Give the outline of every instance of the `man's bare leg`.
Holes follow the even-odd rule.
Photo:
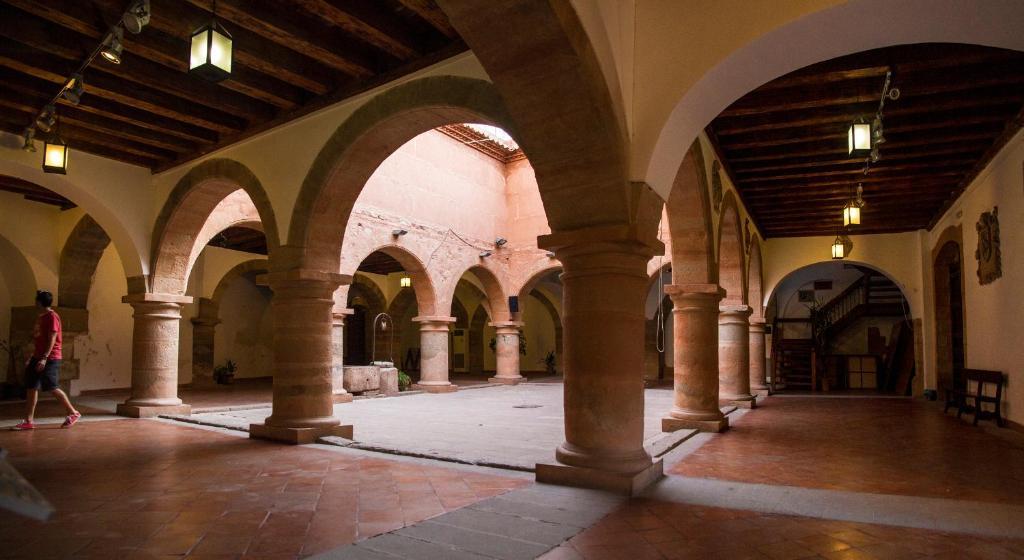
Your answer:
[[[26,402],[26,422],[33,423],[34,415],[38,399],[38,389],[27,389]]]
[[[61,389],[57,388],[52,391],[52,393],[57,399],[65,408],[68,412],[68,416],[73,415],[78,413],[71,403],[68,397]]]

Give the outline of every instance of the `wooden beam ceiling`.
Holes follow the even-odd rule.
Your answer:
[[[404,268],[397,260],[383,252],[377,251],[367,256],[356,269],[361,272],[383,275],[399,272],[403,272]]]
[[[922,44],[880,49],[839,58],[804,68],[759,87],[728,107],[706,128],[712,143],[750,212],[766,237],[835,235],[842,224],[842,208],[851,198],[858,182],[864,186],[863,225],[849,233],[885,233],[930,228],[961,191],[1024,122],[1024,53],[968,45]],[[885,103],[884,129],[887,142],[880,146],[881,158],[864,176],[864,160],[847,157],[846,130],[856,117],[872,118],[877,108],[887,70],[901,93],[899,99]]]
[[[120,66],[98,59],[85,71],[85,94],[77,107],[60,101],[61,132],[73,148],[160,171],[188,161],[464,51],[466,47],[433,0],[218,0],[217,16],[234,37],[232,77],[216,84],[186,73],[190,33],[210,20],[211,0],[151,0],[152,18],[140,35],[124,34],[124,52]],[[123,13],[128,0],[0,0],[0,109],[0,130],[19,134]]]

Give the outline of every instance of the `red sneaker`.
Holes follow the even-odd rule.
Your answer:
[[[25,421],[12,427],[11,430],[18,431],[32,430],[36,428],[33,422]]]
[[[64,428],[68,428],[74,425],[81,418],[82,414],[77,412],[73,414],[68,416],[67,416],[61,427]]]

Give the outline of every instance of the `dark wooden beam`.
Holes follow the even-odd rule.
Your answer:
[[[979,156],[992,142],[981,143],[944,145],[913,151],[886,151],[883,160],[886,164],[905,163],[925,159],[945,158],[960,159],[967,159]],[[863,162],[847,157],[838,157],[831,156],[823,158],[794,158],[788,162],[761,166],[741,165],[736,168],[736,177],[742,181],[745,176],[754,175],[762,175],[768,172],[799,169],[828,168],[834,166],[855,165],[863,169]],[[882,164],[876,163],[873,167]]]
[[[125,105],[93,96],[84,96],[76,110],[101,116],[199,144],[209,144],[217,141],[218,137],[216,132],[173,119],[156,115]],[[9,70],[0,67],[0,82],[12,92],[50,100],[54,91],[51,83]],[[61,106],[69,106],[68,102],[62,101]]]
[[[431,0],[398,0],[400,4],[428,23],[435,29],[447,37],[452,38],[457,38],[458,34],[443,11]]]
[[[115,150],[103,145],[93,143],[85,139],[76,139],[75,143],[69,158],[69,167],[74,166],[74,150],[79,150],[99,156],[151,169],[158,164],[158,160],[131,155],[122,150]],[[25,125],[11,122],[0,115],[0,130],[14,134],[21,134]],[[38,151],[40,166],[42,161],[42,153]]]
[[[740,183],[744,185],[750,185],[768,182],[799,180],[810,180],[827,177],[845,176],[856,182],[858,176],[862,176],[863,165],[855,164],[849,168],[825,170],[803,173],[790,173],[768,174],[743,179]],[[894,165],[880,163],[871,167],[871,174],[876,176],[884,174],[906,171],[923,171],[940,170],[947,171],[951,168],[965,170],[969,169],[975,160],[969,159],[945,160],[939,164],[923,163],[898,164]]]
[[[399,20],[380,11],[381,3],[356,0],[347,0],[340,2],[325,0],[291,0],[291,2],[316,15],[331,25],[339,28],[351,35],[359,38],[399,60],[408,60],[422,54],[422,49],[412,30],[401,24]]]

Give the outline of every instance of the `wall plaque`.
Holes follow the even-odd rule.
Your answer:
[[[989,284],[1002,276],[1001,262],[1000,237],[998,219],[998,207],[994,207],[992,211],[982,213],[979,221],[976,226],[978,237],[978,243],[975,255],[978,262],[978,278],[981,285]]]

